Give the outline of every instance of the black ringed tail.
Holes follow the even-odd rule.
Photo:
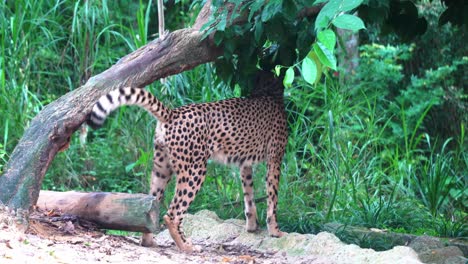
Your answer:
[[[137,105],[151,113],[154,116],[161,122],[167,122],[171,117],[171,111],[166,107],[155,97],[147,91],[141,88],[126,87],[115,90],[101,97],[94,106],[87,120],[88,125],[94,128],[102,126],[109,114],[120,106],[127,105]]]

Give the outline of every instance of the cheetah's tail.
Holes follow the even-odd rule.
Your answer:
[[[142,107],[154,116],[161,122],[167,122],[171,117],[171,110],[167,108],[155,97],[147,91],[141,88],[126,87],[115,90],[101,97],[94,106],[87,120],[88,125],[94,128],[100,127],[111,112],[123,105],[136,105]]]

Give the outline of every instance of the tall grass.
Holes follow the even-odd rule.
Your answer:
[[[451,140],[457,146],[449,148],[445,138],[440,145],[421,129],[429,107],[415,119],[408,118],[405,106],[389,100],[378,91],[387,89],[386,85],[397,82],[392,76],[399,76],[399,68],[395,66],[391,76],[375,76],[380,88],[372,90],[362,86],[349,87],[328,76],[325,83],[313,86],[297,81],[296,86],[286,90],[285,95],[289,132],[289,139],[282,169],[279,197],[278,220],[285,231],[316,232],[326,222],[334,221],[349,224],[392,229],[400,232],[425,233],[449,236],[467,236],[466,228],[467,172],[468,162],[463,124],[462,135]],[[154,6],[139,2],[123,7],[112,1],[20,1],[0,1],[0,41],[1,45],[0,68],[0,129],[3,133],[0,143],[0,170],[30,121],[44,105],[82,84],[91,76],[104,70],[130,51],[145,44],[156,29]],[[89,132],[87,145],[81,145],[78,135],[73,135],[70,149],[57,155],[43,182],[43,188],[59,190],[77,189],[128,192],[148,192],[152,163],[153,135],[156,121],[145,112],[135,108],[122,108],[109,119],[103,129]],[[231,88],[220,82],[212,65],[207,64],[190,71],[167,78],[166,82],[152,84],[147,88],[170,107],[240,96],[240,87]],[[243,218],[243,204],[238,169],[209,162],[206,181],[190,210],[211,209],[224,218],[233,217]],[[265,223],[265,181],[266,167],[262,164],[254,167],[255,196],[258,200],[258,214],[261,224]],[[173,193],[174,181],[167,188],[165,206],[169,203]],[[364,84],[372,85],[375,81],[371,75]],[[395,127],[403,128],[398,134]],[[386,65],[380,62],[383,72]]]
[[[105,69],[129,50],[124,37],[120,30],[122,26],[116,24],[112,21],[119,19],[115,16],[111,18],[107,1],[92,2],[86,1],[33,1],[21,0],[19,1],[1,1],[0,6],[0,43],[1,47],[0,60],[0,114],[2,118],[0,129],[4,134],[3,145],[7,153],[10,153],[29,122],[42,108],[46,104],[67,92],[81,85],[92,75]]]
[[[411,127],[412,131],[407,131],[401,136],[405,144],[389,143],[387,136],[391,131],[390,120],[387,112],[379,112],[379,99],[370,97],[360,88],[351,89],[345,86],[336,86],[331,79],[328,86],[308,87],[306,84],[290,91],[288,106],[291,126],[290,141],[285,161],[287,187],[281,190],[287,196],[280,201],[280,208],[288,208],[287,213],[282,214],[281,220],[286,221],[286,226],[294,230],[312,230],[318,228],[313,224],[298,226],[294,219],[314,218],[316,223],[332,221],[371,227],[388,228],[404,232],[440,234],[442,228],[453,228],[451,235],[466,236],[466,225],[461,223],[466,219],[466,208],[462,203],[466,202],[466,165],[462,162],[452,160],[454,156],[464,155],[464,147],[461,143],[455,150],[448,151],[448,140],[440,147],[432,146],[429,134],[421,133],[420,126],[427,113],[427,108],[413,124],[402,124],[403,127]],[[405,112],[401,110],[400,120],[404,120]],[[299,206],[290,206],[291,200]],[[460,137],[459,142],[466,141]]]

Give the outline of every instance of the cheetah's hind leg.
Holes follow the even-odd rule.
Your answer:
[[[173,158],[173,164],[174,168],[180,168],[177,177],[177,182],[174,196],[166,216],[164,216],[164,220],[171,235],[179,249],[186,252],[201,251],[201,247],[192,245],[191,241],[186,238],[181,227],[184,216],[189,206],[192,202],[200,189],[205,178],[206,170],[206,160],[204,161],[195,162],[187,166],[187,170],[185,170],[185,166],[178,166],[180,161],[175,161],[175,163]]]
[[[191,241],[182,234],[179,232],[182,232],[178,227],[180,227],[180,223],[179,226],[174,222],[176,221],[171,220],[169,216],[165,215],[163,218],[167,228],[168,228],[170,234],[176,244],[176,245],[180,250],[188,253],[195,252],[200,252],[202,251],[202,247],[198,245],[193,245]]]
[[[269,235],[273,237],[281,237],[288,233],[280,231],[277,221],[277,214],[278,194],[280,175],[281,160],[282,156],[276,155],[271,155],[268,160],[267,164],[268,170],[266,179],[267,201],[267,224]]]
[[[246,222],[246,232],[256,232],[258,224],[257,221],[257,214],[256,207],[254,199],[253,182],[252,175],[252,166],[243,166],[240,171],[244,198],[244,202]]]
[[[173,174],[172,170],[165,146],[155,141],[155,146],[153,160],[153,167],[151,181],[150,190],[149,194],[154,196],[156,202],[160,203],[164,196],[165,189]],[[151,247],[156,245],[153,237],[153,233],[143,233],[141,240],[141,245],[147,247]],[[159,225],[159,215],[154,216],[156,223],[154,224]]]

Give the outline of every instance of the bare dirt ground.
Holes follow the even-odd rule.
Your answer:
[[[250,249],[242,246],[223,245],[217,244],[213,245],[205,244],[203,252],[190,254],[181,253],[173,244],[159,243],[157,247],[147,248],[139,246],[139,237],[133,237],[113,235],[108,235],[96,229],[92,223],[78,220],[74,217],[59,214],[52,212],[36,212],[31,215],[30,227],[25,234],[12,225],[12,218],[0,224],[0,263],[111,263],[129,263],[133,262],[144,263],[249,263],[289,263],[288,259],[284,256],[275,256],[273,252],[268,253]],[[307,259],[307,264],[312,259]],[[328,262],[315,262],[319,263],[330,263]]]
[[[420,263],[412,253],[403,248],[401,252],[389,252],[385,255],[368,249],[361,249],[354,245],[346,245],[326,235],[321,236],[326,239],[322,241],[318,234],[312,252],[297,254],[276,249],[268,250],[270,240],[264,240],[264,248],[260,249],[242,243],[233,243],[245,234],[236,233],[232,238],[218,242],[212,239],[221,230],[225,230],[228,238],[231,232],[227,226],[237,224],[236,220],[230,222],[216,219],[208,219],[202,214],[197,219],[197,213],[191,221],[196,222],[203,222],[201,227],[194,227],[192,234],[195,244],[202,245],[203,251],[199,253],[187,254],[178,251],[166,231],[156,237],[157,247],[146,248],[139,245],[139,237],[133,236],[126,236],[108,235],[96,229],[91,223],[53,212],[36,212],[31,215],[30,226],[26,233],[16,229],[11,217],[0,214],[0,263],[93,263],[233,263],[238,264],[247,263],[396,263],[395,260],[404,261],[399,263]],[[307,247],[304,243],[304,235],[291,235],[294,244],[298,241]],[[208,227],[208,233],[199,233],[204,225]],[[262,240],[261,235],[248,235],[256,240]],[[215,226],[216,220],[220,223],[219,228]],[[357,256],[363,262],[355,262]],[[320,247],[324,249],[324,254],[320,253]],[[243,230],[242,226],[233,228]],[[285,240],[281,243],[291,243]],[[307,239],[315,236],[309,235]]]

